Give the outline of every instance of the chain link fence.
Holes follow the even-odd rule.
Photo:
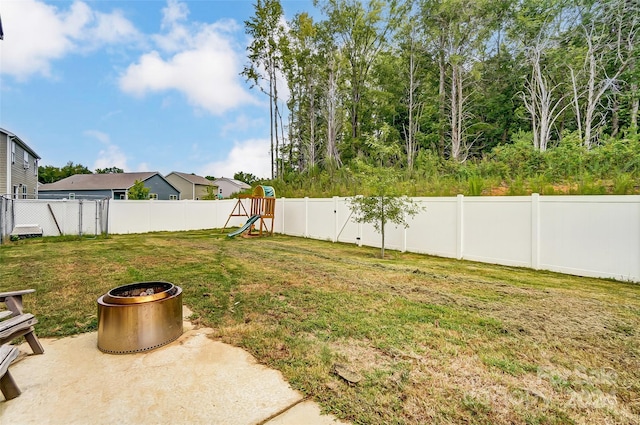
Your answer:
[[[108,230],[109,199],[102,198],[98,199],[87,198],[70,200],[50,199],[13,199],[9,196],[1,196],[0,201],[0,243],[3,243],[13,237],[76,235],[77,236],[107,234]]]

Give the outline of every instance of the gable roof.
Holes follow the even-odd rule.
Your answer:
[[[27,151],[29,154],[37,159],[41,159],[41,157],[32,149],[21,139],[18,136],[11,132],[2,128],[0,128],[0,133],[3,133],[21,145],[23,149]]]
[[[213,186],[215,185],[212,181],[200,176],[194,174],[190,174],[179,172],[174,171],[170,173],[165,177],[168,177],[173,174],[182,178],[193,184],[209,186]]]
[[[222,177],[213,181],[214,184],[218,184],[218,182],[223,181],[228,182],[236,186],[241,189],[247,189],[251,188],[251,186],[244,182],[238,180]]]
[[[132,173],[89,174],[77,174],[58,181],[53,183],[45,184],[39,187],[38,191],[57,190],[124,190],[128,189],[134,185],[136,180],[143,181],[147,180],[155,175],[159,175],[162,179],[166,181],[158,172],[136,172]]]

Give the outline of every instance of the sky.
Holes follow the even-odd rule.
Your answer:
[[[230,177],[240,171],[264,178],[270,177],[269,106],[266,96],[250,86],[240,74],[247,62],[246,49],[250,42],[243,25],[254,14],[253,1],[203,0],[103,0],[99,1],[1,0],[0,9],[4,39],[0,41],[0,127],[17,135],[41,156],[40,164],[61,167],[70,161],[90,168],[120,167],[126,172],[157,171],[164,175],[177,171],[205,176]],[[300,12],[314,10],[311,1],[286,1],[281,1],[287,19]]]

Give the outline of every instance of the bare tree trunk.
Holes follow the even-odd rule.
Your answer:
[[[439,90],[438,94],[439,112],[439,137],[438,148],[440,156],[444,156],[445,146],[445,136],[444,123],[446,112],[445,102],[446,100],[446,88],[445,84],[446,78],[446,70],[445,55],[444,51],[445,47],[445,43],[444,34],[440,34],[440,51],[438,56],[439,76]]]
[[[409,85],[408,92],[409,96],[408,107],[409,121],[408,126],[403,128],[405,136],[405,146],[407,157],[407,166],[409,170],[413,170],[415,155],[417,151],[417,145],[416,136],[419,130],[419,122],[422,110],[421,106],[415,99],[417,91],[419,85],[417,81],[417,73],[418,65],[415,52],[413,34],[411,34],[411,39],[409,63]]]
[[[462,112],[460,109],[460,89],[459,85],[461,84],[458,66],[457,64],[452,64],[451,71],[450,105],[450,120],[451,154],[451,159],[459,160],[461,153],[461,116]]]
[[[276,75],[276,71],[275,67],[272,67],[271,74],[271,78],[273,86],[273,94],[272,101],[274,105],[274,109],[275,119],[274,123],[275,135],[275,147],[276,177],[279,177],[281,174],[281,169],[279,149],[280,145],[278,126],[279,111],[278,102],[277,82]]]
[[[271,166],[271,179],[275,179],[275,163],[274,158],[275,160],[274,143],[274,124],[273,99],[273,88],[272,83],[270,77],[269,84],[269,101],[270,123],[270,144]]]
[[[614,103],[612,108],[611,131],[611,135],[612,137],[616,137],[618,135],[619,131],[619,100],[618,96],[614,96],[613,103]]]
[[[312,88],[312,84],[308,84],[308,96],[310,97],[309,116],[309,125],[310,127],[309,132],[310,132],[308,153],[308,162],[311,167],[315,167],[316,163],[316,150],[315,129],[316,125],[315,98],[314,90]]]
[[[577,125],[578,131],[578,135],[582,141],[582,130],[581,109],[579,103],[578,85],[576,76],[574,70],[570,68],[571,79],[572,83],[573,95],[573,103],[576,116]]]
[[[633,129],[638,130],[638,123],[639,103],[640,105],[638,94],[638,84],[634,82],[631,86],[631,91],[633,94],[631,110],[631,119],[630,124]]]
[[[339,164],[339,159],[337,149],[337,137],[339,132],[338,111],[338,85],[336,72],[333,68],[333,64],[331,63],[329,71],[327,85],[327,95],[326,99],[327,103],[326,115],[327,125],[327,135],[326,158],[326,162],[330,164]]]
[[[543,73],[541,63],[544,47],[541,41],[538,41],[535,46],[529,49],[528,56],[532,68],[531,77],[525,84],[525,92],[522,93],[522,98],[525,106],[531,117],[534,147],[541,151],[545,151],[549,142],[553,125],[557,119],[569,105],[562,107],[563,95],[554,100],[554,96],[559,86],[550,87],[547,78]]]

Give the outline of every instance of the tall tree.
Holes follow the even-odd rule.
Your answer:
[[[411,16],[407,23],[403,28],[400,34],[399,40],[403,55],[405,72],[402,72],[405,82],[405,100],[407,112],[407,123],[402,126],[404,137],[407,168],[413,171],[415,157],[418,151],[418,134],[420,130],[420,125],[424,104],[421,100],[420,91],[422,84],[422,77],[424,76],[422,59],[424,56],[421,40],[420,24],[415,16]]]
[[[405,10],[405,6],[396,0],[383,1],[379,0],[368,0],[366,8],[360,0],[329,0],[323,3],[322,9],[328,17],[328,30],[336,36],[338,45],[343,51],[349,68],[347,76],[350,89],[349,104],[349,112],[351,128],[351,138],[356,139],[360,133],[361,118],[360,114],[368,81],[373,63],[384,46],[390,35],[399,25],[400,19]]]
[[[278,78],[281,74],[287,39],[284,23],[283,10],[279,0],[256,0],[255,9],[255,15],[245,22],[245,32],[253,38],[247,49],[249,62],[241,73],[254,85],[269,97],[270,119],[271,168],[271,177],[275,178],[278,172],[278,151],[280,143],[279,136],[279,120],[280,116],[278,90]]]
[[[309,14],[302,13],[295,16],[290,23],[290,60],[286,69],[286,76],[291,92],[289,103],[289,112],[290,121],[289,130],[291,142],[297,141],[298,169],[303,170],[313,169],[319,162],[321,155],[319,151],[318,122],[319,109],[318,104],[320,81],[320,71],[325,65],[320,55],[319,38],[319,29]]]
[[[582,45],[582,63],[577,66],[570,64],[573,90],[573,105],[575,110],[579,134],[583,139],[585,147],[590,148],[596,140],[599,128],[604,126],[608,113],[614,112],[601,104],[607,93],[619,83],[618,78],[634,62],[638,49],[637,45],[640,41],[640,4],[626,0],[610,0],[606,2],[589,3],[587,8],[581,10],[581,20],[576,32],[575,42]]]
[[[439,104],[441,122],[447,122],[449,153],[449,157],[461,162],[465,160],[472,144],[467,131],[471,117],[469,101],[474,88],[472,84],[477,77],[472,71],[485,41],[492,34],[502,10],[506,7],[505,1],[493,2],[486,0],[422,0],[421,5],[421,14],[424,18],[425,29],[431,36],[430,42],[439,66]],[[441,127],[440,144],[444,146],[445,140],[444,127]]]

